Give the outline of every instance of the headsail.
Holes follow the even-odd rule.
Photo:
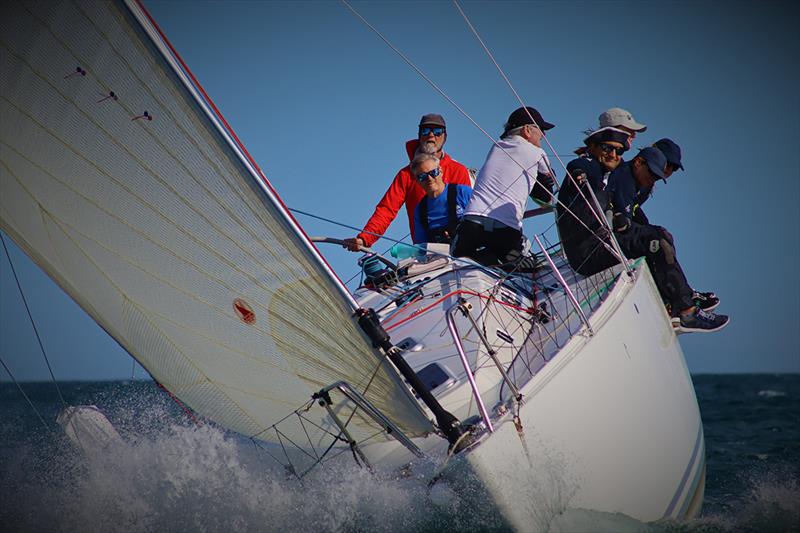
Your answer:
[[[157,379],[195,410],[238,432],[253,436],[309,399],[314,391],[340,379],[348,382],[410,435],[422,434],[432,428],[395,372],[379,359],[358,327],[349,317],[353,307],[345,291],[227,133],[174,60],[138,3],[67,2],[3,3],[0,32],[0,221],[4,229],[44,270]]]

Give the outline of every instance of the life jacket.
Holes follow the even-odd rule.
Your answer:
[[[419,206],[420,212],[420,219],[429,242],[438,243],[449,243],[455,234],[456,227],[458,222],[457,211],[457,199],[458,187],[455,183],[446,185],[447,192],[448,224],[443,227],[436,228],[432,230],[429,225],[428,212],[428,196],[424,197]]]

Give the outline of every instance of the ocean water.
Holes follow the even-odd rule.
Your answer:
[[[322,469],[301,484],[287,479],[282,467],[248,440],[209,424],[195,425],[172,400],[151,382],[60,383],[68,404],[96,404],[114,424],[125,444],[88,457],[74,448],[54,421],[62,405],[52,383],[21,384],[44,419],[44,424],[12,383],[0,383],[0,531],[383,531],[484,531],[503,530],[494,518],[460,502],[454,494],[431,493],[415,479],[391,482],[348,464]],[[768,532],[800,532],[800,375],[693,375],[704,424],[707,455],[707,481],[702,515],[687,522],[663,521],[646,524],[621,515],[572,510],[556,502],[531,525],[531,531]],[[551,485],[563,488],[563,480],[551,480]]]

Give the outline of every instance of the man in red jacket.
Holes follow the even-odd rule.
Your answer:
[[[405,203],[411,236],[414,236],[414,211],[421,199],[425,197],[425,191],[412,174],[408,164],[399,171],[362,231],[354,238],[344,240],[346,248],[352,251],[358,251],[360,246],[369,247],[382,236],[397,214],[401,206]],[[421,118],[418,133],[418,139],[408,141],[406,144],[409,160],[417,153],[431,153],[440,159],[440,167],[443,172],[443,179],[446,184],[451,183],[472,186],[469,172],[465,166],[453,159],[442,150],[447,137],[445,120],[440,114],[426,114]]]

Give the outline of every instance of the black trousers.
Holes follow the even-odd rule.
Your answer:
[[[458,257],[469,257],[484,265],[495,265],[509,262],[518,258],[522,251],[522,231],[506,226],[488,230],[480,223],[471,220],[461,219],[451,246],[451,255]]]
[[[662,227],[640,224],[633,222],[627,230],[616,234],[619,243],[625,255],[629,258],[645,257],[663,300],[670,305],[675,314],[694,305],[693,292],[677,259],[673,239]]]
[[[561,241],[565,252],[570,265],[575,271],[585,276],[589,276],[597,273],[619,263],[620,262],[617,256],[612,254],[603,244],[600,239],[592,235],[582,240]]]

